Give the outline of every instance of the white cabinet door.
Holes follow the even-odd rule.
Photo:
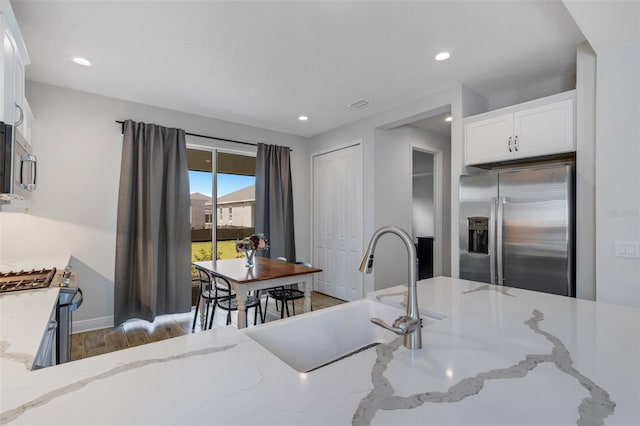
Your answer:
[[[508,114],[481,121],[472,122],[465,125],[465,165],[479,164],[512,159],[514,150],[513,143],[513,114]]]
[[[16,48],[8,28],[4,26],[4,22],[0,22],[0,28],[2,28],[2,102],[2,112],[0,118],[4,123],[14,125],[14,89],[13,85],[14,77],[14,59],[17,55]],[[2,19],[1,14],[0,19]]]
[[[17,130],[22,132],[24,128],[21,126],[23,122],[23,109],[22,107],[24,95],[25,75],[23,62],[19,54],[13,37],[5,25],[2,32],[3,51],[2,52],[3,77],[2,104],[2,121],[8,124],[17,125]]]
[[[574,99],[569,99],[514,113],[514,126],[515,158],[521,158],[575,151],[574,122]]]
[[[25,75],[24,66],[22,60],[16,51],[13,63],[13,122],[16,126],[17,131],[20,132],[24,137],[24,109],[23,102],[25,93],[24,89],[25,85]]]
[[[314,290],[335,297],[349,301],[363,298],[363,276],[358,270],[363,250],[362,180],[361,151],[359,144],[313,157],[313,265],[322,268],[322,272],[314,276]]]
[[[4,14],[0,13],[0,32],[2,40],[2,50],[0,53],[0,76],[2,80],[0,88],[0,120],[7,124],[14,125],[18,133],[24,136],[25,129],[24,124],[24,110],[23,106],[25,95],[25,61],[22,57],[18,47],[19,45],[17,41],[22,42],[20,35],[12,32]]]

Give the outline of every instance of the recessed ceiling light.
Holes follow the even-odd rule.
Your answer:
[[[447,116],[445,119],[446,122],[451,122],[452,120],[452,116]]]
[[[86,66],[90,66],[91,64],[92,63],[88,60],[84,58],[80,57],[74,57],[73,60],[75,63],[81,65]]]
[[[450,54],[449,52],[445,51],[441,52],[438,52],[440,53],[436,54],[434,59],[438,61],[443,61],[449,59],[451,55]]]
[[[308,117],[304,115],[301,115],[297,118],[301,121],[307,121],[308,119]]]

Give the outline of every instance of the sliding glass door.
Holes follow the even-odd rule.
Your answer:
[[[213,150],[209,151],[188,148],[188,155],[191,201],[191,223],[192,261],[212,260],[215,253],[217,259],[226,259],[242,256],[235,251],[235,240],[254,234],[255,188],[255,157]]]

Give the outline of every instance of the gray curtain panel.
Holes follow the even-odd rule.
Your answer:
[[[116,325],[132,318],[138,318],[153,322],[156,315],[185,312],[191,309],[191,280],[190,257],[191,253],[189,185],[185,136],[184,130],[164,127],[127,120],[124,125],[124,132],[118,203],[114,295],[114,321]]]
[[[290,163],[290,148],[259,143],[256,160],[256,182],[255,195],[256,199],[255,222],[255,231],[264,233],[269,242],[269,250],[264,255],[272,258],[285,257],[290,262],[296,262],[292,186]]]

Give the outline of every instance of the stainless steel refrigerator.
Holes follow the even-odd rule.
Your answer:
[[[501,285],[575,297],[575,263],[574,258],[575,234],[575,180],[573,163],[550,165],[533,168],[483,173],[460,177],[460,278]]]

